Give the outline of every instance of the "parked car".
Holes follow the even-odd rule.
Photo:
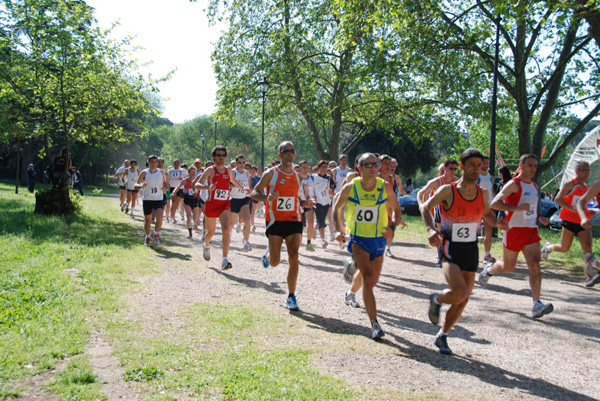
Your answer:
[[[541,199],[541,215],[549,218],[555,214],[555,212],[559,210],[559,206],[554,202],[548,199],[543,198],[545,199]]]
[[[589,210],[597,213],[591,218],[592,226],[592,233],[593,237],[600,237],[600,209],[597,207],[589,207]],[[553,230],[558,231],[562,230],[562,220],[559,216],[561,210],[557,210],[550,218],[549,228]]]
[[[406,195],[398,197],[398,200],[400,204],[401,208],[403,214],[418,216],[420,216],[419,206],[417,199],[417,193],[424,187],[423,186],[416,188],[412,191]]]

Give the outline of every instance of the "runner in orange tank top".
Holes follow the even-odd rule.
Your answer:
[[[588,216],[587,203],[600,194],[600,180],[597,180],[577,202],[577,211],[581,220],[581,226],[586,230],[591,229],[591,218]],[[592,287],[596,284],[600,283],[600,274],[598,268],[600,268],[600,262],[591,253],[583,255],[586,262],[585,271],[587,278],[585,285],[587,287]]]
[[[301,207],[312,208],[312,199],[305,201],[299,200],[300,180],[298,175],[293,169],[293,161],[296,155],[296,151],[293,143],[289,141],[280,143],[278,155],[281,160],[281,164],[267,170],[252,191],[252,199],[261,202],[266,202],[265,218],[266,222],[266,234],[269,244],[267,250],[262,259],[264,268],[280,264],[281,248],[284,240],[287,248],[289,265],[287,279],[289,294],[283,306],[291,311],[299,311],[296,299],[296,287],[298,275],[299,257],[299,251],[302,235]],[[263,193],[266,188],[267,194]]]
[[[482,217],[489,225],[505,227],[507,223],[500,219],[497,224],[489,206],[488,191],[482,191],[476,183],[478,178],[484,156],[479,150],[471,148],[464,151],[460,159],[460,166],[464,176],[457,182],[441,186],[432,197],[421,204],[420,210],[428,231],[429,243],[436,248],[442,244],[442,269],[450,288],[430,295],[429,319],[435,325],[439,324],[441,304],[450,304],[441,328],[435,338],[434,343],[442,354],[451,355],[452,352],[447,343],[447,336],[462,314],[473,288],[478,261],[477,235]],[[441,230],[438,230],[430,213],[430,207],[441,206]]]
[[[584,268],[588,277],[592,277],[595,272],[595,261],[592,252],[592,236],[591,227],[585,228],[581,226],[581,219],[577,211],[577,202],[588,190],[586,183],[590,173],[590,168],[589,163],[582,161],[576,163],[575,169],[576,178],[566,183],[560,190],[555,199],[556,203],[561,207],[560,217],[563,221],[562,226],[561,244],[551,244],[550,241],[546,241],[542,249],[541,256],[542,260],[547,260],[550,253],[554,251],[564,253],[568,252],[572,244],[574,237],[577,236],[584,254]],[[585,213],[586,218],[591,219],[592,213],[587,208],[586,202]]]

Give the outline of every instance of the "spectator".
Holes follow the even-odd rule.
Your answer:
[[[68,172],[71,167],[71,160],[66,147],[61,150],[61,154],[55,156],[53,160],[52,177],[52,186],[60,186],[64,172]]]
[[[82,177],[81,173],[77,170],[76,166],[72,166],[70,172],[72,185],[74,191],[79,191],[80,195],[84,195],[82,188]]]
[[[404,189],[406,193],[409,193],[413,191],[414,190],[414,186],[411,178],[408,178],[405,184],[404,185]]]
[[[34,191],[36,176],[36,172],[35,172],[33,164],[29,164],[27,172],[28,176],[28,188],[29,192],[33,193]]]

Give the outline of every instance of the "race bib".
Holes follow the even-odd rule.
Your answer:
[[[536,205],[532,205],[530,206],[530,210],[526,212],[523,212],[523,216],[524,220],[536,220],[538,215],[537,214],[537,203]]]
[[[188,195],[192,196],[196,194],[195,193],[194,189],[189,189],[188,191]]]
[[[328,190],[327,189],[320,192],[320,196],[323,198],[327,196],[328,194]]]
[[[218,200],[225,201],[229,199],[229,190],[220,189],[216,189],[214,193],[214,200]]]
[[[376,223],[378,216],[378,207],[370,207],[356,206],[354,216],[356,222],[367,224],[372,224]]]
[[[291,211],[294,209],[295,199],[294,197],[278,197],[276,200],[276,210],[279,211]]]
[[[473,242],[477,240],[477,233],[478,223],[454,223],[452,226],[452,242]]]
[[[576,207],[577,205],[578,200],[582,197],[580,196],[573,196],[571,206]]]
[[[235,194],[242,195],[246,195],[246,193],[244,189],[242,188],[235,187],[233,190]]]
[[[158,193],[158,187],[149,187],[150,194],[154,194]]]

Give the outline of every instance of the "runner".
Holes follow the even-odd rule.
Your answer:
[[[490,203],[495,198],[494,185],[494,176],[488,173],[489,163],[489,156],[484,156],[480,174],[477,183],[480,187],[488,192]],[[495,262],[495,258],[491,256],[491,251],[493,227],[488,224],[484,220],[484,248],[485,254],[483,259],[484,263]]]
[[[383,154],[379,156],[380,164],[380,168],[379,177],[383,179],[387,183],[391,185],[393,190],[397,199],[397,183],[394,178],[396,176],[392,172],[391,167],[393,159],[389,155]],[[391,258],[395,258],[391,252],[391,245],[393,241],[394,235],[388,240],[386,245],[385,256]],[[391,225],[392,230],[395,231],[396,226]],[[391,217],[390,211],[388,210],[388,216]],[[400,184],[401,186],[401,179]]]
[[[300,187],[300,179],[298,175],[293,169],[293,161],[296,155],[296,151],[293,142],[285,141],[278,146],[278,155],[281,159],[281,165],[268,169],[263,175],[261,179],[252,192],[252,199],[259,201],[266,201],[266,210],[265,214],[266,226],[266,235],[268,239],[268,246],[267,251],[263,257],[263,267],[280,265],[281,249],[284,240],[287,248],[289,265],[287,277],[288,296],[283,306],[291,311],[298,311],[299,309],[296,298],[296,289],[299,267],[299,250],[302,234],[301,207],[312,208],[312,200],[300,201],[299,197]],[[268,195],[262,193],[266,187]]]
[[[394,190],[396,197],[406,195],[407,193],[402,182],[402,179],[396,173],[398,163],[395,158],[391,158],[390,165],[390,181]]]
[[[363,299],[371,324],[371,338],[377,340],[385,335],[377,320],[376,302],[373,291],[380,276],[387,239],[393,235],[386,205],[388,203],[393,211],[393,217],[392,221],[394,225],[402,224],[401,208],[391,186],[378,176],[380,163],[377,157],[372,153],[365,153],[360,156],[358,169],[360,176],[344,186],[334,205],[334,220],[338,233],[335,238],[344,242],[348,240],[346,232],[350,233],[347,250],[351,252],[363,279]],[[342,223],[341,210],[347,205],[347,218],[346,227]]]
[[[182,180],[186,178],[187,173],[184,169],[180,167],[181,164],[179,160],[174,160],[173,164],[173,168],[168,170],[170,186],[171,209],[170,212],[171,220],[173,224],[177,224],[177,220],[176,216],[179,205],[180,200],[183,195],[183,191],[180,192],[174,191],[176,187],[178,187]]]
[[[223,257],[221,268],[225,270],[232,268],[232,264],[227,259],[230,243],[230,184],[242,189],[242,185],[234,178],[230,167],[225,165],[225,159],[228,155],[225,146],[219,145],[214,147],[211,153],[215,164],[207,168],[202,175],[195,180],[195,188],[209,190],[210,192],[205,204],[205,225],[207,231],[204,238],[203,251],[203,256],[205,260],[210,261],[210,246],[211,240],[216,230],[216,220],[219,219],[221,225],[222,237],[222,253]],[[211,184],[205,184],[208,180]]]
[[[243,224],[242,232],[243,234],[243,251],[251,251],[252,249],[249,242],[250,232],[250,204],[251,182],[250,175],[245,168],[245,155],[236,155],[236,167],[233,171],[233,176],[242,186],[242,188],[232,188],[231,193],[231,210],[230,233],[233,229],[239,214],[240,224]]]
[[[188,239],[192,239],[194,226],[197,230],[197,222],[200,216],[201,210],[199,206],[199,199],[198,192],[194,187],[193,182],[195,178],[197,169],[193,164],[188,170],[188,176],[175,188],[175,192],[181,192],[183,195],[183,202],[187,219]]]
[[[300,198],[303,201],[313,200],[313,205],[316,201],[314,178],[312,174],[310,174],[310,168],[306,159],[299,162],[300,168],[301,185]],[[306,250],[311,252],[315,251],[312,241],[314,234],[315,213],[313,207],[308,208],[304,206],[303,211],[304,219],[302,221],[306,223],[307,231],[307,241]]]
[[[140,172],[137,166],[137,161],[134,159],[132,159],[129,164],[129,168],[126,169],[123,174],[123,180],[126,184],[127,196],[125,212],[126,214],[129,210],[131,211],[130,216],[133,220],[134,216],[134,212],[137,200],[138,193],[139,189],[135,189],[135,185],[139,177]]]
[[[585,230],[591,230],[591,219],[587,209],[587,204],[591,199],[600,195],[600,180],[595,182],[592,186],[577,202],[577,211],[581,220],[581,227]],[[584,254],[585,268],[585,273],[588,278],[585,283],[585,287],[592,287],[596,284],[600,283],[600,273],[597,268],[600,268],[600,263],[593,255],[591,252]],[[583,243],[580,236],[580,241],[583,248]]]
[[[170,212],[170,190],[169,175],[165,172],[164,168],[164,160],[162,157],[158,157],[158,168],[164,171],[165,173],[166,181],[167,181],[167,185],[162,189],[163,195],[163,203],[166,208],[165,210],[166,212],[167,221],[169,220]]]
[[[329,210],[331,206],[331,198],[329,194],[330,188],[330,176],[327,174],[328,162],[322,159],[317,165],[317,173],[312,175],[314,182],[316,198],[316,207],[315,211],[319,236],[321,239],[321,245],[324,250],[327,246],[328,242],[325,237],[325,228],[327,225],[325,221],[328,215]],[[331,220],[329,222],[331,226]]]
[[[417,202],[420,207],[425,201],[425,200],[434,195],[438,188],[442,186],[456,181],[457,180],[455,176],[458,164],[454,159],[446,159],[444,163],[439,166],[438,171],[439,176],[430,180],[417,194]],[[441,218],[440,207],[429,210],[433,216],[439,232],[441,228],[440,224]],[[438,249],[438,258],[435,267],[442,267],[441,263],[442,261],[442,250],[440,246]]]
[[[513,272],[516,265],[518,254],[522,251],[530,273],[529,281],[533,299],[532,318],[539,318],[552,312],[554,308],[552,304],[543,304],[540,299],[542,277],[540,270],[540,260],[541,256],[539,231],[536,222],[540,221],[543,225],[548,225],[548,218],[538,215],[538,207],[539,195],[537,185],[532,181],[538,166],[537,156],[530,154],[520,156],[519,168],[520,172],[518,176],[509,181],[492,201],[491,207],[496,210],[501,210],[507,212],[506,219],[508,223],[508,230],[503,233],[503,261],[498,261],[494,263],[488,262],[479,277],[479,282],[484,288],[492,276],[501,273],[507,274]]]
[[[151,239],[157,246],[160,242],[160,231],[162,223],[164,203],[162,190],[168,185],[166,176],[163,170],[158,168],[158,156],[152,155],[148,157],[149,168],[143,170],[139,175],[137,182],[134,187],[136,189],[143,189],[142,197],[143,201],[143,209],[145,220],[145,232],[146,234],[144,244],[149,247]],[[153,218],[155,219],[155,229],[151,233],[151,226]]]
[[[127,197],[127,190],[126,183],[123,179],[123,174],[129,166],[130,162],[129,160],[125,159],[123,163],[117,170],[114,175],[117,180],[119,191],[120,204],[121,212],[125,212],[126,207],[127,205],[126,201]]]
[[[481,167],[483,156],[477,149],[471,148],[463,152],[460,159],[460,166],[464,176],[459,180],[442,186],[426,201],[419,207],[428,232],[429,242],[433,247],[443,247],[442,268],[447,282],[450,288],[429,296],[429,319],[435,326],[439,324],[441,304],[450,304],[441,328],[434,341],[434,345],[438,347],[441,354],[453,355],[447,343],[447,335],[461,316],[471,294],[479,261],[478,254],[477,236],[482,218],[492,225],[496,225],[494,217],[489,206],[488,192],[484,191],[476,184]],[[441,205],[441,231],[436,227],[430,210],[438,205]],[[501,227],[506,227],[506,222],[498,222]]]
[[[258,201],[252,200],[251,203],[251,210],[250,214],[251,224],[251,232],[256,232],[255,219],[256,212],[260,209],[261,205]],[[258,175],[258,168],[255,166],[251,166],[251,188],[253,189],[260,180],[260,178]]]

